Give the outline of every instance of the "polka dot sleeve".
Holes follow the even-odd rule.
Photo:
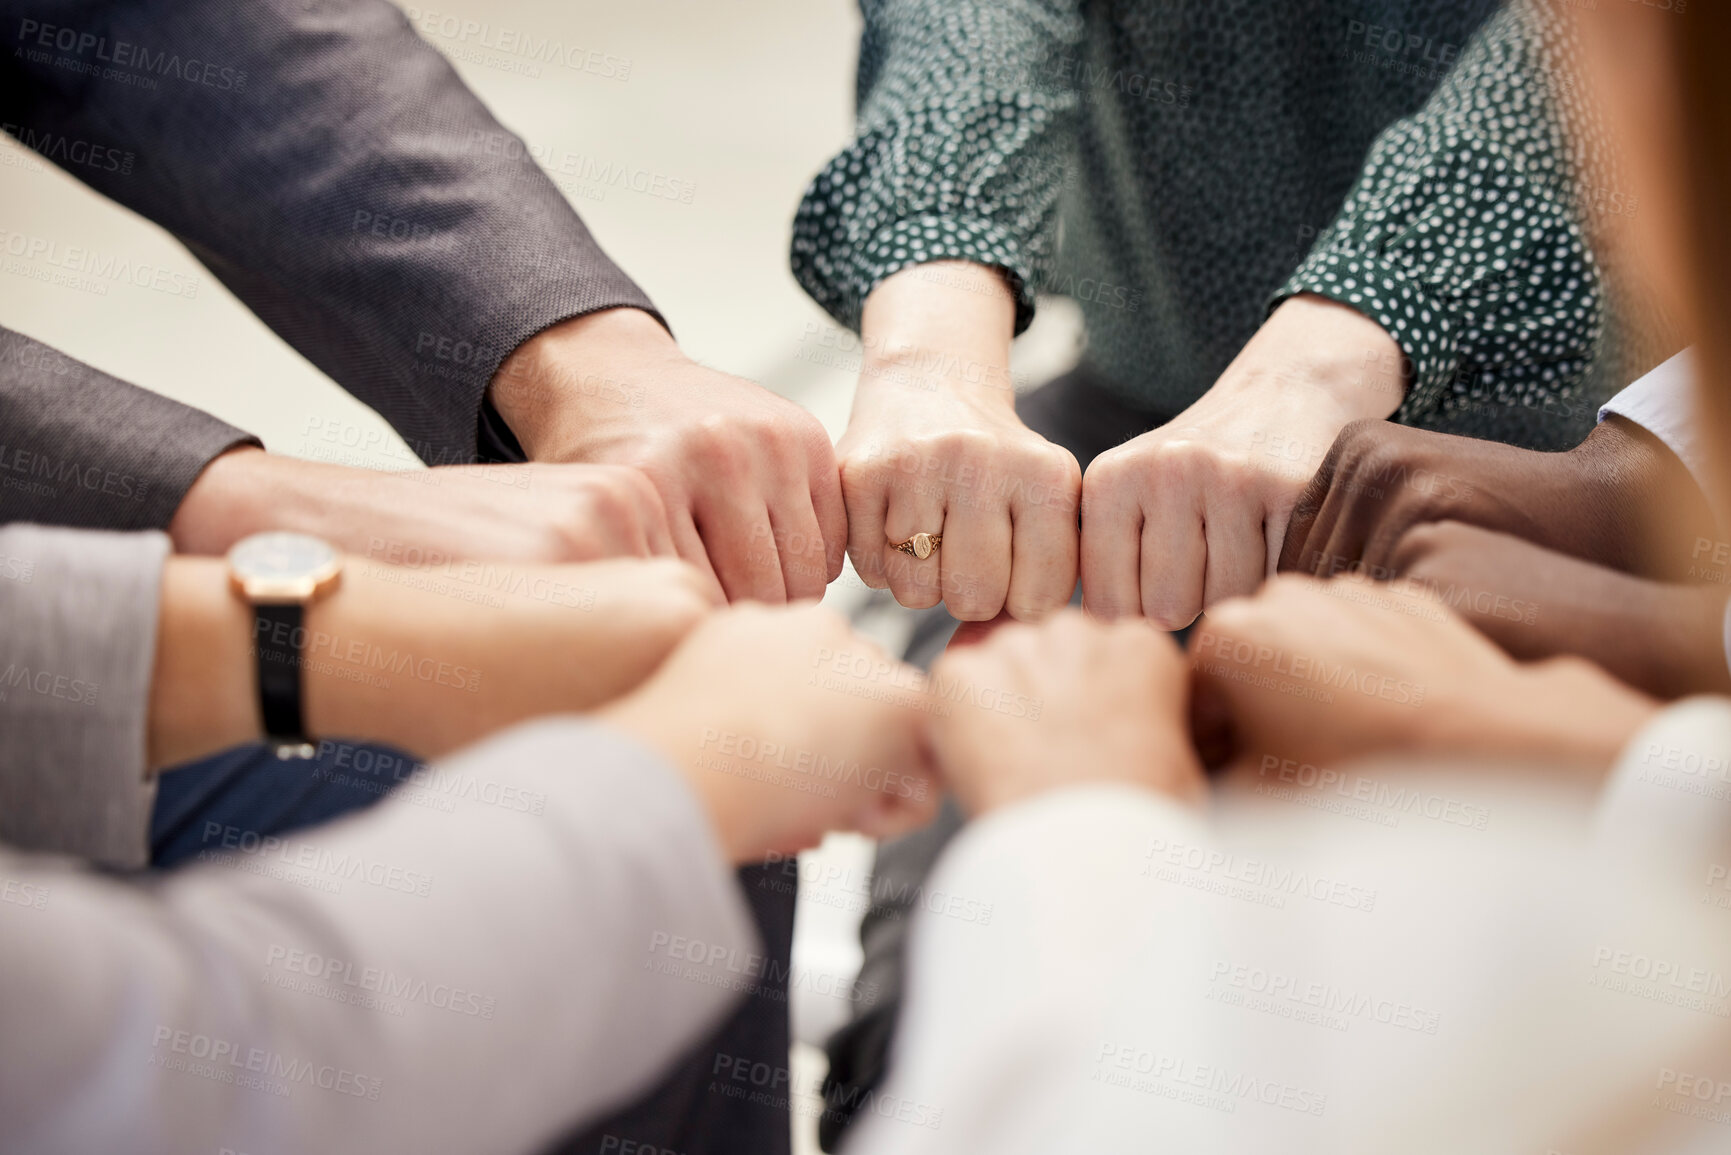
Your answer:
[[[909,265],[958,258],[1006,270],[1018,297],[1016,332],[1032,321],[1034,289],[1049,276],[1056,241],[1058,200],[1074,135],[1077,99],[1062,63],[1071,58],[1082,35],[1074,4],[1028,0],[866,0],[859,70],[859,110],[856,140],[819,173],[807,190],[795,218],[791,251],[792,269],[801,286],[840,323],[857,329],[864,300],[880,280]]]
[[[1567,52],[1564,28],[1539,9],[1516,3],[1487,23],[1422,110],[1382,132],[1340,214],[1275,299],[1307,290],[1350,304],[1381,324],[1398,342],[1412,365],[1411,388],[1398,416],[1411,421],[1469,397],[1507,402],[1566,391],[1593,361],[1602,328],[1600,277],[1575,209],[1569,155],[1548,76],[1567,76],[1567,70],[1547,67]]]

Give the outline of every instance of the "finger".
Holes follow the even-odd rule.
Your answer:
[[[1143,513],[1134,491],[1122,483],[1097,481],[1092,470],[1084,476],[1080,544],[1080,563],[1084,605],[1089,614],[1108,619],[1140,614],[1142,607],[1140,580]]]
[[[1141,544],[1141,605],[1143,613],[1162,628],[1173,630],[1188,626],[1201,611],[1205,585],[1207,543],[1204,534],[1199,492],[1156,495],[1151,508],[1145,508]]]
[[[940,486],[914,478],[905,478],[891,488],[884,526],[885,538],[880,540],[879,547],[882,568],[899,603],[907,608],[924,609],[937,605],[941,598],[941,555],[950,546],[947,538],[931,556],[923,560],[895,548],[896,543],[904,542],[921,532],[942,536],[945,519],[944,497]]]
[[[695,520],[718,578],[731,601],[750,600],[771,604],[784,603],[787,596],[769,512],[760,499],[716,491],[694,510]]]
[[[825,586],[840,575],[848,544],[849,522],[848,509],[844,500],[839,469],[832,450],[812,461],[809,485],[811,502],[824,545],[824,558],[826,565]]]
[[[670,557],[676,555],[668,511],[658,491],[645,478],[645,484],[638,488],[637,495],[640,514],[639,520],[642,527],[647,556],[656,557]]]
[[[700,534],[689,511],[682,509],[669,516],[669,532],[677,555],[695,568],[710,591],[712,598],[725,602],[726,594],[711,564]]]
[[[955,630],[946,646],[946,651],[963,649],[986,642],[996,630],[1012,623],[1015,619],[1006,611],[989,620],[964,622]]]
[[[1012,530],[1008,505],[1000,500],[985,502],[978,500],[949,504],[944,521],[943,540],[937,555],[940,585],[948,611],[961,621],[986,621],[1002,611],[1011,580],[1011,552]]]
[[[887,473],[869,466],[849,470],[844,474],[841,491],[845,510],[847,551],[861,580],[868,588],[883,589],[889,585],[883,548],[886,538],[885,521],[889,498]]]
[[[1212,605],[1224,599],[1253,593],[1263,581],[1267,568],[1267,544],[1260,503],[1242,495],[1221,495],[1218,501],[1210,503],[1204,524],[1205,556],[1203,607]]]
[[[1309,561],[1310,539],[1314,537],[1319,543],[1325,540],[1330,525],[1321,521],[1327,507],[1341,453],[1341,447],[1338,439],[1302,492],[1285,526],[1277,566],[1279,572],[1312,572]]]
[[[796,495],[785,510],[770,509],[771,541],[778,549],[782,576],[787,598],[793,600],[821,597],[830,577],[825,541],[815,510],[803,492]]]
[[[1331,519],[1328,535],[1315,552],[1311,571],[1315,576],[1326,577],[1345,572],[1363,572],[1380,578],[1388,575],[1369,568],[1365,548],[1391,508],[1385,498],[1388,491],[1383,483],[1367,484],[1361,476],[1354,475],[1350,485],[1336,486],[1336,511]]]
[[[1019,620],[1036,620],[1069,603],[1076,587],[1080,545],[1076,512],[1077,483],[1066,487],[1025,494],[1011,503],[1012,532],[1011,569],[1005,608]]]

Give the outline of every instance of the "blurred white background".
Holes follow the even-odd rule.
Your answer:
[[[852,0],[753,0],[747,5],[689,0],[634,0],[629,4],[556,0],[433,0],[405,8],[504,124],[536,146],[648,171],[695,188],[688,204],[614,187],[561,186],[610,255],[655,299],[690,355],[799,400],[839,436],[850,404],[858,348],[800,291],[787,266],[792,215],[810,178],[851,136],[858,13]],[[170,235],[93,193],[6,137],[0,137],[0,227],[161,267],[199,281],[193,300],[116,281],[103,296],[18,275],[0,276],[0,322],[132,382],[180,399],[256,433],[277,453],[308,454],[308,421],[350,422],[388,447],[347,463],[401,469],[413,460],[383,420],[314,369],[243,308]],[[813,1092],[823,1067],[816,1044],[844,1017],[844,1005],[816,991],[845,988],[858,966],[857,923],[863,908],[872,847],[860,838],[835,838],[804,864],[795,971],[808,977],[795,999],[795,1088]],[[1041,381],[1073,362],[1080,338],[1076,311],[1060,300],[1042,308],[1040,322],[1017,344],[1017,376]],[[507,32],[559,39],[628,63],[608,77],[483,47],[460,29],[468,20],[488,25],[487,44]],[[893,649],[905,634],[903,614],[867,598],[849,571],[829,596]],[[795,1112],[798,1148],[813,1151],[814,1107]]]

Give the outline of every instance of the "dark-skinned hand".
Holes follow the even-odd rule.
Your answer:
[[[1360,421],[1344,426],[1297,504],[1285,536],[1278,570],[1323,576],[1352,571],[1383,579],[1393,574],[1395,548],[1415,525],[1450,520],[1513,535],[1542,547],[1634,575],[1678,579],[1687,575],[1696,540],[1714,534],[1711,510],[1682,463],[1651,434],[1620,417],[1604,420],[1576,449],[1559,453],[1524,450],[1500,443],[1428,431],[1381,421]]]
[[[1418,586],[1462,617],[1518,660],[1531,661],[1567,654],[1587,658],[1627,684],[1666,700],[1697,693],[1731,693],[1721,625],[1729,591],[1724,586],[1670,583],[1635,577],[1549,550],[1510,535],[1448,521],[1415,526],[1398,543],[1391,558],[1397,585]]]

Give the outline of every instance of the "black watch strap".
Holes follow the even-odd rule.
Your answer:
[[[304,606],[299,604],[255,604],[254,644],[259,698],[265,733],[273,743],[290,746],[306,744],[303,704],[303,686]]]

